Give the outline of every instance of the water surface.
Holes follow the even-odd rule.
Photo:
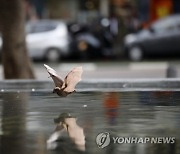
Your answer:
[[[90,91],[89,92],[84,89],[83,90],[72,94],[65,98],[62,98],[54,94],[50,91],[37,90],[25,91],[16,90],[10,91],[0,91],[0,153],[5,154],[55,154],[60,152],[56,150],[47,150],[46,141],[54,130],[55,126],[53,119],[57,117],[62,113],[67,112],[77,117],[77,122],[84,130],[86,138],[86,153],[109,154],[117,154],[121,153],[126,154],[176,154],[180,153],[180,142],[179,138],[180,134],[180,91],[121,91],[113,92],[106,90],[106,92]],[[96,143],[96,136],[103,132],[108,132],[111,136],[126,137],[144,137],[148,136],[153,137],[175,137],[176,141],[175,144],[114,144],[111,140],[111,144],[103,149],[98,147]],[[64,153],[81,153],[73,148],[68,143],[63,145]]]

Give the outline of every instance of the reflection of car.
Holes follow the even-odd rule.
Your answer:
[[[31,22],[27,23],[26,28],[27,34],[26,39],[30,57],[37,59],[41,59],[44,58],[50,61],[56,61],[62,57],[62,56],[66,56],[69,54],[69,50],[68,48],[69,44],[69,40],[68,31],[66,24],[64,22],[51,20],[39,20],[41,21]]]
[[[68,56],[69,52],[69,36],[67,27],[65,23],[60,21],[50,20],[38,20],[40,21],[36,21],[28,22],[26,25],[26,33],[27,33],[26,37],[26,41],[29,53],[28,51],[28,53],[31,58],[36,59],[45,59],[51,61],[56,61],[62,57],[63,56]],[[2,46],[2,41],[0,38],[0,46]]]
[[[130,59],[135,61],[142,60],[145,55],[161,55],[176,54],[180,53],[180,15],[174,15],[159,20],[154,23],[147,29],[142,30],[137,33],[133,34],[128,34],[125,38],[124,43],[125,51]]]

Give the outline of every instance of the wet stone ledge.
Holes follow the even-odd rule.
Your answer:
[[[163,90],[180,91],[180,79],[125,79],[112,79],[114,80],[108,79],[99,79],[97,80],[93,79],[91,80],[82,80],[76,87],[77,90],[82,91],[137,91],[135,90],[142,91]],[[35,80],[2,80],[4,81],[0,81],[0,88],[1,92],[4,91],[13,91],[17,90],[22,91],[46,91],[53,90],[51,89],[55,87],[54,86],[53,82],[49,80],[45,81]]]

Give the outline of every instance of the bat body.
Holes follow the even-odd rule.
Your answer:
[[[67,75],[64,80],[64,81],[60,78],[55,70],[48,66],[49,65],[44,64],[44,65],[47,70],[47,71],[52,79],[53,79],[55,86],[54,91],[53,89],[53,93],[57,93],[60,96],[66,97],[67,95],[72,93],[75,92],[75,87],[80,80],[81,82],[81,76],[83,71],[81,65],[80,67],[76,67],[71,70]]]

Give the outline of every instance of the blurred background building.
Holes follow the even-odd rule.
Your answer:
[[[26,0],[26,4],[27,19],[30,20],[47,18],[50,19],[61,19],[70,22],[84,23],[88,23],[98,18],[102,17],[106,17],[110,19],[111,26],[112,30],[115,34],[119,34],[121,37],[124,33],[129,32],[134,32],[140,28],[148,26],[152,22],[158,19],[171,14],[180,13],[180,0],[50,0],[52,1],[44,0]]]
[[[136,17],[142,24],[148,23],[160,18],[171,14],[180,13],[180,0],[50,0],[52,1],[44,0],[26,0],[27,5],[26,9],[27,15],[27,19],[34,19],[35,17],[39,19],[45,18],[52,19],[62,19],[68,21],[88,22],[92,19],[99,17],[110,17],[108,18],[115,17],[120,18],[126,20],[130,20]]]
[[[76,49],[82,53],[84,53],[80,51],[87,51],[88,49],[95,52],[99,54],[99,57],[112,55],[114,55],[110,57],[122,57],[124,48],[123,44],[125,39],[124,39],[127,34],[136,32],[144,28],[146,28],[155,21],[161,18],[169,15],[176,14],[180,13],[180,0],[25,0],[26,20],[29,21],[44,19],[59,19],[65,22],[67,28],[70,32],[71,37],[70,41],[73,42],[68,49]],[[70,31],[75,28],[77,31],[77,24],[79,27],[79,35],[75,32]],[[83,59],[87,59],[87,54],[86,57],[82,54],[81,57]],[[102,54],[97,52],[101,50]],[[72,56],[77,55],[73,50],[74,55]],[[93,43],[97,45],[92,46]],[[71,25],[76,24],[74,27]],[[91,44],[89,43],[91,40]]]

